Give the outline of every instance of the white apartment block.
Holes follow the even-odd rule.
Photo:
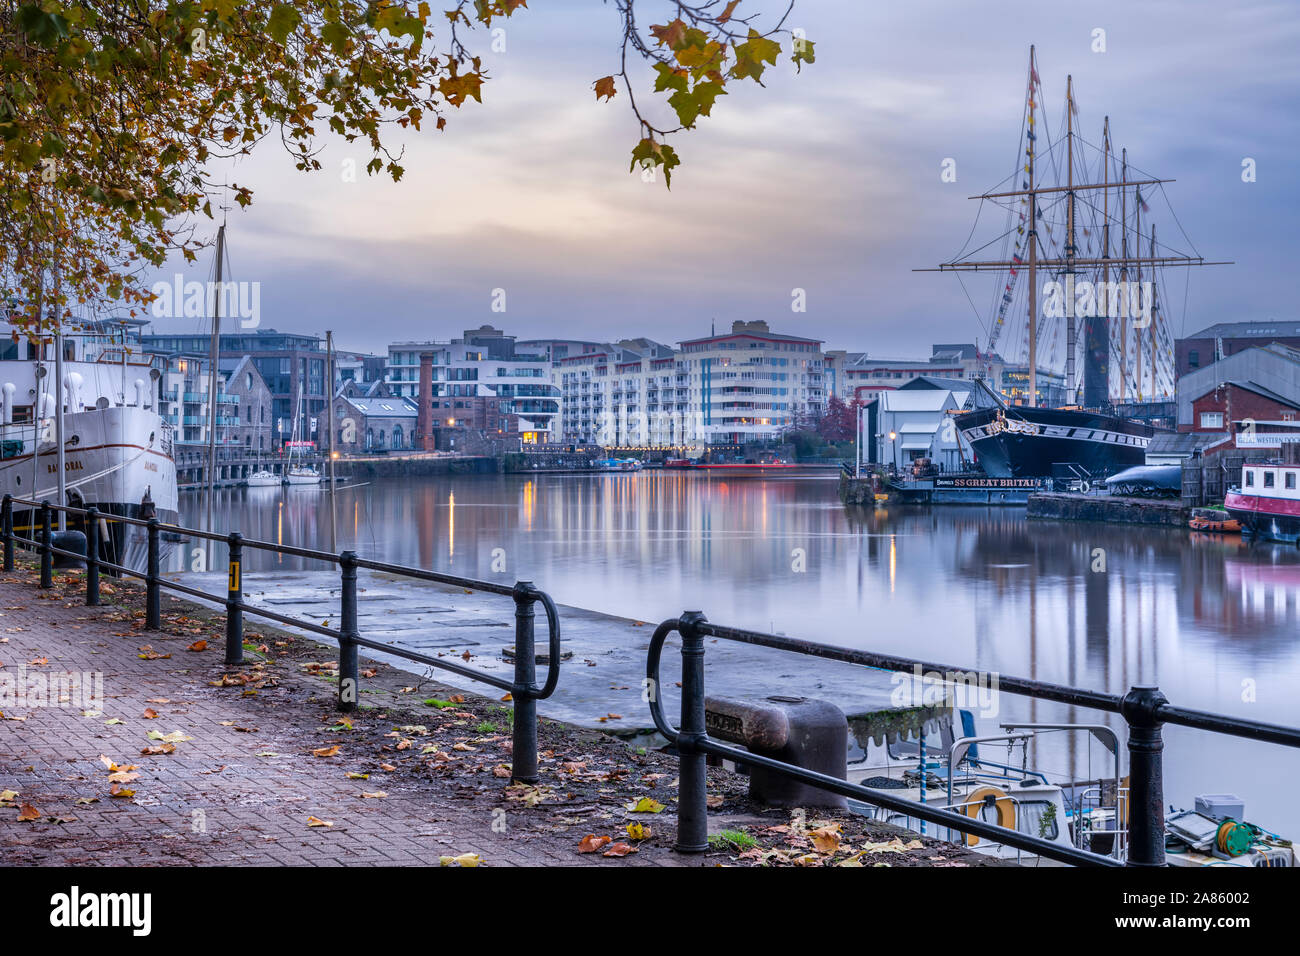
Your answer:
[[[419,398],[420,354],[433,353],[433,424],[438,427],[451,427],[483,417],[485,403],[495,414],[518,416],[518,430],[525,442],[546,442],[556,440],[555,424],[560,412],[560,392],[551,382],[551,363],[541,354],[516,354],[514,338],[486,325],[449,342],[400,342],[389,345],[385,379],[395,397]]]
[[[565,441],[594,443],[622,448],[680,448],[698,443],[729,444],[776,438],[805,418],[820,415],[827,399],[821,340],[772,333],[765,321],[734,322],[731,332],[683,342],[677,351],[645,339],[628,340],[555,360],[552,378],[562,394],[562,434]]]

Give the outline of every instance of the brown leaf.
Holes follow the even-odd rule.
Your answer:
[[[602,855],[606,857],[623,857],[638,851],[635,848],[624,842],[617,842],[612,844],[606,849]]]
[[[41,815],[37,809],[32,804],[22,803],[19,808],[20,812],[18,818],[18,822],[27,822],[39,819]]]
[[[146,708],[143,712],[142,717],[145,719],[154,719],[158,717],[158,713],[152,708]]]
[[[320,757],[331,757],[337,755],[340,749],[338,744],[327,747],[319,748],[312,751],[313,755]]]
[[[592,834],[588,834],[579,842],[578,853],[585,854],[593,853],[598,851],[607,844],[611,842],[611,837],[607,836],[596,836]]]

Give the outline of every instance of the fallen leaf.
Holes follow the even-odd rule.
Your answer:
[[[18,819],[19,822],[27,822],[39,819],[41,815],[37,809],[30,804],[25,803],[20,805]]]
[[[325,827],[333,827],[333,821],[326,821],[314,816],[308,816],[308,828]]]
[[[631,812],[642,813],[660,813],[666,807],[652,797],[644,797],[633,803],[626,804],[625,808]]]
[[[466,853],[456,856],[440,856],[440,866],[475,867],[479,866],[482,862],[481,857],[475,853]]]
[[[596,852],[611,842],[611,837],[607,836],[597,836],[593,834],[589,834],[580,841],[578,848],[578,853],[587,854]]]
[[[623,857],[638,851],[635,848],[624,842],[618,842],[612,844],[606,849],[602,855],[606,857]]]
[[[158,716],[157,712],[151,708],[146,708],[141,716],[145,719],[156,719]]]
[[[331,757],[337,755],[340,749],[338,744],[312,750],[313,755],[317,757]]]

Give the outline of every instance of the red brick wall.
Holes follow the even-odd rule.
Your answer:
[[[1180,431],[1190,432],[1227,430],[1230,422],[1249,418],[1261,421],[1297,418],[1297,406],[1286,404],[1232,384],[1228,384],[1209,392],[1193,401],[1192,425],[1180,425]],[[1223,428],[1201,428],[1201,412],[1223,412]]]

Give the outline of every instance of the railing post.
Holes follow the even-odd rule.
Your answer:
[[[40,511],[41,530],[40,541],[40,587],[44,589],[53,588],[53,558],[52,549],[51,506],[49,500],[41,502]]]
[[[228,591],[226,605],[226,628],[225,665],[238,665],[243,663],[243,633],[241,569],[242,561],[242,535],[234,531],[227,536],[229,560],[228,569]]]
[[[145,626],[147,630],[161,630],[161,593],[160,570],[160,521],[155,517],[148,519],[147,528],[146,595],[146,622]]]
[[[0,523],[2,523],[3,545],[3,568],[5,572],[12,572],[14,568],[14,540],[13,517],[13,499],[11,494],[5,494],[0,509]]]
[[[1156,715],[1159,707],[1167,702],[1167,698],[1154,686],[1137,685],[1131,688],[1122,701],[1121,712],[1128,725],[1129,735],[1128,743],[1130,768],[1128,866],[1162,866],[1166,865],[1165,844],[1161,722]]]
[[[538,762],[537,721],[536,681],[534,587],[533,582],[517,581],[512,595],[516,605],[515,617],[514,682],[511,693],[513,710],[512,783],[536,783],[539,778]],[[557,666],[557,661],[551,661],[549,666]]]
[[[92,506],[86,509],[84,516],[86,541],[86,593],[85,602],[87,606],[98,606],[100,602],[99,532],[99,512]]]
[[[358,705],[359,685],[358,662],[358,648],[354,638],[359,636],[357,613],[357,557],[354,551],[343,551],[340,556],[342,590],[341,595],[341,623],[339,645],[338,694],[337,710],[348,712],[355,711]]]
[[[676,744],[679,754],[678,824],[675,851],[685,853],[696,853],[708,850],[706,755],[697,747],[706,735],[704,694],[704,639],[697,628],[707,620],[700,611],[688,611],[681,615],[679,629],[682,640],[682,688],[680,729]]]

